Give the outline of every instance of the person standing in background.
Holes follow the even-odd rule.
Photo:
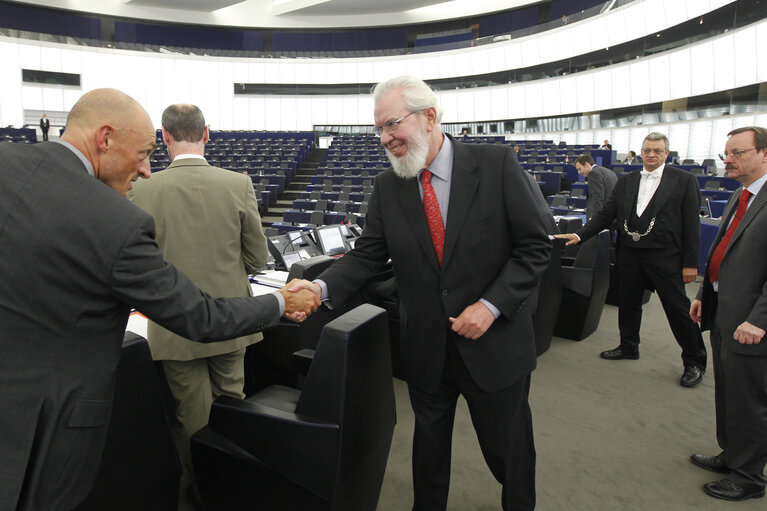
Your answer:
[[[48,132],[50,127],[50,121],[47,117],[45,113],[43,113],[39,123],[40,128],[42,132],[43,137],[43,141],[47,141],[49,140],[48,136]]]
[[[568,240],[567,245],[584,241],[615,223],[618,230],[616,257],[619,287],[619,317],[620,343],[617,348],[599,354],[605,360],[638,359],[643,296],[646,289],[654,289],[659,296],[675,339],[682,349],[684,371],[679,383],[685,387],[694,387],[702,381],[707,361],[707,355],[699,327],[689,318],[690,301],[686,293],[685,284],[694,281],[697,275],[700,239],[700,190],[695,176],[691,173],[665,164],[669,151],[669,140],[664,134],[655,132],[645,136],[642,147],[644,168],[630,173],[619,179],[607,203],[576,233],[560,234],[554,237]]]
[[[575,160],[574,164],[579,174],[587,178],[588,184],[588,197],[586,203],[586,213],[587,219],[591,219],[595,213],[599,211],[607,201],[611,194],[618,180],[617,175],[611,170],[601,166],[595,165],[593,158],[589,155],[582,155]]]
[[[157,242],[167,261],[183,271],[197,286],[214,297],[252,295],[248,275],[263,267],[268,259],[267,244],[251,179],[246,175],[210,166],[204,158],[205,147],[210,135],[202,111],[195,105],[178,104],[167,107],[162,116],[162,135],[172,162],[167,169],[153,174],[152,179],[138,181],[128,197],[137,205],[153,216],[157,231]],[[262,333],[257,333],[222,342],[205,344],[192,342],[150,321],[148,327],[148,339],[153,359],[161,361],[170,389],[177,402],[176,416],[181,426],[181,431],[175,431],[182,463],[182,498],[188,488],[196,492],[191,462],[190,437],[207,424],[213,400],[220,395],[243,399],[245,348],[262,339]]]

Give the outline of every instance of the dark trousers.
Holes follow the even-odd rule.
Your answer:
[[[503,485],[502,508],[506,511],[533,510],[535,505],[535,453],[531,413],[528,402],[530,375],[523,376],[512,386],[493,393],[483,392],[473,381],[455,345],[453,334],[448,336],[445,365],[439,388],[432,392],[409,385],[409,393],[415,416],[413,448],[414,511],[446,510],[449,489],[452,433],[458,395],[464,395],[484,458],[495,478]]]
[[[722,344],[722,337],[721,332],[715,323],[711,325],[710,336],[710,341],[712,353],[712,360],[714,369],[715,399],[716,434],[717,442],[724,453],[727,448],[726,411],[725,386],[725,374],[723,369],[721,356]]]
[[[623,248],[618,253],[619,305],[619,326],[622,350],[630,352],[637,352],[640,341],[640,329],[642,314],[642,300],[645,289],[653,289],[657,292],[675,339],[682,349],[682,359],[685,366],[696,366],[705,370],[707,358],[705,347],[699,327],[689,318],[690,301],[686,293],[682,275],[680,256],[670,256],[650,250],[634,250]]]
[[[767,462],[767,356],[751,356],[732,352],[731,347],[735,341],[723,339],[717,328],[720,345],[718,360],[720,368],[716,376],[715,396],[717,425],[717,438],[724,452],[724,460],[731,471],[727,478],[738,484],[751,486],[756,485],[764,489],[767,484],[764,469]]]

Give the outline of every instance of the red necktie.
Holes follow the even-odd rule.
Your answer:
[[[428,170],[424,170],[421,175],[423,188],[423,204],[429,229],[434,246],[440,265],[442,264],[444,241],[444,226],[438,202],[433,188],[431,184],[432,173]]]
[[[718,244],[711,258],[708,269],[709,273],[709,281],[713,283],[719,280],[720,267],[724,254],[733,235],[744,215],[747,207],[748,201],[752,194],[748,190],[744,188],[741,193],[735,215],[730,224],[726,232]]]

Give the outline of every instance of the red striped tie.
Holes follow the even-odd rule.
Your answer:
[[[734,233],[745,213],[747,207],[748,201],[752,194],[748,190],[744,188],[741,193],[735,215],[727,230],[716,247],[708,267],[709,275],[709,280],[711,283],[718,281],[719,277],[721,263],[729,243]]]
[[[433,243],[440,265],[442,264],[444,244],[444,226],[438,202],[433,188],[431,184],[432,173],[428,170],[424,170],[421,175],[423,187],[423,203],[429,229]]]

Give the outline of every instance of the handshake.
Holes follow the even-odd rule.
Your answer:
[[[302,279],[293,279],[278,291],[283,297],[285,302],[285,306],[284,317],[292,321],[301,322],[318,309],[321,304],[321,289],[319,285]]]

